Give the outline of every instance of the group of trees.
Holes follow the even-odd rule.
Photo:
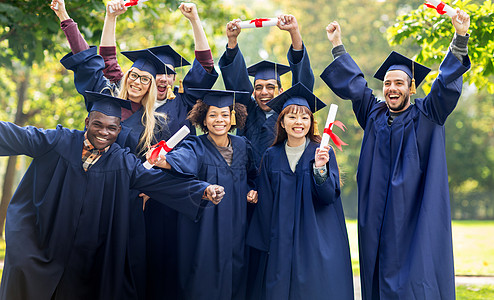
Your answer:
[[[235,18],[273,17],[280,13],[289,13],[296,16],[311,60],[316,80],[315,93],[327,103],[337,103],[340,107],[337,118],[347,126],[347,131],[338,135],[350,145],[337,155],[345,180],[343,195],[347,216],[356,218],[356,193],[355,172],[363,133],[354,118],[350,103],[339,100],[319,78],[322,71],[332,60],[330,44],[326,37],[325,26],[335,19],[341,24],[345,47],[354,57],[368,79],[370,87],[380,94],[381,83],[370,78],[392,49],[412,57],[436,70],[451,40],[454,30],[448,18],[422,6],[420,0],[416,3],[399,0],[344,1],[324,0],[302,1],[291,0],[251,1],[201,0],[196,2],[216,62],[223,51],[226,40],[224,29],[227,22]],[[0,2],[0,89],[2,90],[0,120],[12,121],[22,126],[27,124],[51,129],[58,124],[82,130],[86,114],[81,96],[75,91],[71,72],[67,72],[58,62],[69,50],[57,18],[49,7],[49,1],[20,1],[9,0]],[[494,98],[494,56],[494,6],[491,1],[459,1],[451,5],[467,10],[472,19],[469,52],[473,67],[465,77],[464,94],[457,108],[446,124],[447,140],[447,154],[449,169],[453,216],[457,218],[494,218]],[[193,41],[190,26],[177,9],[180,0],[146,1],[142,6],[130,8],[128,12],[119,18],[117,29],[117,42],[120,50],[130,50],[170,43],[188,59],[193,59]],[[249,65],[263,59],[286,63],[286,53],[290,42],[288,34],[275,28],[243,30],[239,38],[239,44]],[[104,18],[105,5],[103,1],[91,0],[71,0],[66,3],[69,14],[77,23],[88,43],[98,45]],[[19,176],[23,174],[25,165],[19,163],[16,156],[0,161],[3,182],[0,209],[0,225],[4,222],[6,210]],[[432,72],[417,96],[423,96],[437,73]],[[317,114],[321,130],[325,120],[327,109]],[[283,76],[284,87],[289,88],[290,76]],[[128,67],[128,62],[118,57],[123,66]],[[221,78],[214,88],[223,88]],[[179,78],[186,73],[178,71]]]

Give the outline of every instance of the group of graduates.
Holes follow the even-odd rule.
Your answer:
[[[176,69],[191,64],[168,45],[121,53],[134,63],[125,73],[117,63],[115,31],[117,17],[127,11],[123,0],[109,1],[99,49],[88,45],[68,14],[63,0],[53,0],[51,4],[72,49],[60,62],[74,73],[75,88],[84,98],[88,114],[84,132],[61,127],[49,131],[0,121],[0,155],[29,155],[33,160],[9,204],[6,225],[6,254],[0,293],[2,299],[354,299],[351,258],[340,192],[340,176],[335,154],[331,146],[321,145],[313,113],[327,106],[312,93],[315,80],[295,16],[279,15],[277,27],[290,33],[292,43],[287,54],[289,66],[265,61],[247,67],[237,42],[241,29],[238,19],[226,24],[227,45],[219,63],[226,90],[211,90],[218,76],[195,4],[182,2],[179,9],[192,25],[196,56],[186,76],[176,85]],[[456,32],[430,93],[411,104],[410,95],[431,70],[393,51],[374,76],[383,82],[384,102],[375,98],[361,71],[342,45],[340,24],[332,22],[326,28],[334,59],[320,76],[338,97],[351,100],[355,115],[364,132],[357,177],[360,272],[363,299],[455,299],[451,226],[443,124],[461,96],[462,76],[470,66],[467,51],[469,16],[459,9],[452,21]],[[155,142],[168,139],[183,126],[190,127],[190,135],[165,155],[151,155]],[[292,87],[284,91],[279,76],[292,71]],[[141,165],[146,160],[155,166],[149,170]],[[195,126],[205,134],[196,136]]]

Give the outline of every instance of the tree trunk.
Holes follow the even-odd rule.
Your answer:
[[[2,190],[2,196],[0,206],[0,233],[3,238],[4,227],[6,216],[8,206],[13,193],[15,174],[16,176],[16,165],[18,157],[16,156],[9,157],[4,179]],[[17,108],[14,123],[20,126],[24,126],[27,120],[26,116],[23,112],[23,105],[26,99],[27,90],[29,83],[29,68],[25,68],[21,66],[17,65],[15,72],[17,81],[17,97],[18,95]]]

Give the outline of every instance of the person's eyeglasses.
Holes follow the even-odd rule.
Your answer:
[[[140,75],[134,72],[130,72],[129,75],[129,79],[132,79],[130,80],[135,81],[140,78],[140,82],[144,85],[148,85],[151,81],[152,79],[150,77],[142,75]]]

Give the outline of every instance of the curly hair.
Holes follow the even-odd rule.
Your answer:
[[[201,100],[197,100],[196,104],[194,105],[192,109],[189,113],[187,119],[190,120],[193,125],[200,128],[203,132],[207,133],[209,131],[206,125],[204,125],[204,120],[206,119],[207,113],[209,110],[210,105],[206,104]],[[236,128],[243,128],[245,124],[247,117],[247,110],[245,105],[239,103],[235,103],[235,109],[236,125],[232,125],[229,132],[231,132]],[[230,113],[232,111],[233,105],[229,106]]]

